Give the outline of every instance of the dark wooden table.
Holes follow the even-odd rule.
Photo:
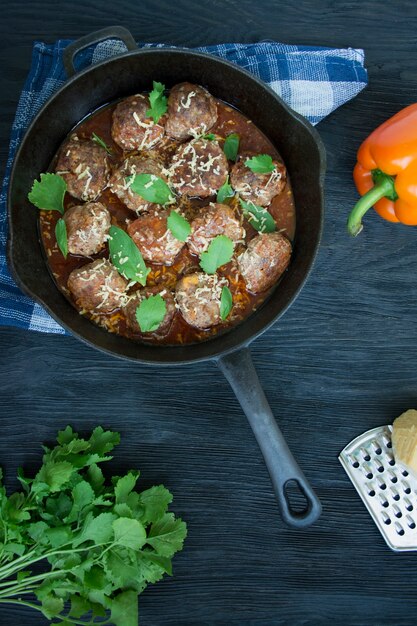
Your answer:
[[[32,41],[72,38],[117,22],[130,28],[137,39],[191,46],[225,41],[250,42],[268,38],[291,43],[365,48],[370,87],[318,126],[328,152],[326,219],[323,240],[314,273],[301,295],[283,319],[253,345],[253,357],[269,401],[293,451],[323,501],[323,517],[307,531],[290,530],[281,522],[266,470],[250,429],[226,381],[213,365],[202,364],[179,369],[150,368],[109,358],[69,337],[49,336],[10,329],[0,331],[0,464],[5,468],[8,487],[17,488],[15,477],[18,464],[35,470],[41,459],[40,443],[51,439],[67,422],[84,431],[98,424],[122,431],[122,441],[114,468],[141,467],[144,485],[162,482],[175,493],[174,510],[188,521],[189,535],[184,551],[175,559],[175,577],[149,588],[140,599],[141,626],[218,626],[339,625],[415,626],[417,599],[414,587],[417,574],[417,554],[392,554],[384,542],[336,458],[340,450],[360,432],[391,421],[403,410],[417,406],[417,229],[391,225],[369,214],[365,230],[356,241],[345,235],[345,217],[356,197],[351,175],[358,145],[377,124],[417,99],[416,43],[417,9],[413,0],[389,3],[374,0],[277,2],[273,0],[211,0],[201,3],[184,0],[101,1],[2,0],[0,29],[2,93],[0,107],[0,163],[5,161],[10,128],[23,81],[29,69]],[[1,608],[0,625],[41,626],[47,622],[28,610]]]

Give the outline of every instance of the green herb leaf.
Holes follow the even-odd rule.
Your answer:
[[[73,545],[76,547],[87,541],[92,541],[96,544],[99,544],[107,542],[113,537],[113,530],[112,526],[113,522],[117,517],[111,513],[102,513],[95,517],[91,512],[86,519],[83,529],[79,537],[78,537],[73,541]]]
[[[51,619],[58,615],[64,608],[64,603],[63,599],[51,594],[45,598],[42,602],[42,611],[45,616],[49,619]]]
[[[227,286],[224,286],[222,289],[220,307],[220,315],[222,320],[226,320],[233,306],[233,301],[231,292]]]
[[[93,132],[92,135],[91,139],[106,150],[107,153],[111,155],[112,151],[108,146],[103,139],[99,137],[96,133]]]
[[[120,545],[135,550],[139,550],[146,543],[147,537],[144,526],[137,520],[123,517],[121,517],[113,522],[114,537],[114,541]]]
[[[245,165],[255,173],[259,173],[264,174],[270,173],[276,169],[271,156],[265,154],[261,154],[245,160]]]
[[[162,519],[152,525],[148,536],[147,543],[154,547],[159,556],[171,557],[174,553],[182,548],[183,542],[187,534],[185,523],[180,519],[174,519],[173,513],[166,513]]]
[[[240,136],[236,133],[232,133],[227,136],[224,143],[223,150],[228,160],[235,162],[238,154],[240,140]]]
[[[67,187],[65,180],[59,175],[50,173],[40,174],[40,182],[36,179],[33,184],[32,189],[28,195],[29,201],[41,210],[56,210],[63,214],[64,210],[63,201]]]
[[[142,333],[143,332],[152,332],[158,329],[165,317],[166,313],[166,305],[165,301],[160,294],[156,294],[142,300],[136,310],[136,318]]]
[[[212,133],[206,133],[202,135],[201,138],[208,141],[212,141],[216,139],[216,135]]]
[[[35,482],[40,482],[48,485],[51,492],[57,492],[68,482],[75,470],[72,464],[66,461],[59,462],[49,461],[42,466],[35,479]]]
[[[191,227],[189,222],[181,215],[173,209],[167,219],[168,228],[171,232],[174,237],[180,241],[185,242],[191,233]]]
[[[147,277],[150,271],[146,266],[143,258],[139,250],[130,236],[123,230],[115,226],[111,226],[109,232],[109,249],[111,261],[118,271],[122,275],[127,279],[135,282],[139,282],[142,286],[146,285]]]
[[[111,605],[111,623],[117,626],[138,626],[139,620],[137,594],[133,591],[126,591],[113,598]]]
[[[143,523],[155,522],[162,518],[173,498],[171,493],[162,485],[154,486],[142,492],[139,496],[139,502],[144,508],[144,512],[141,519]]]
[[[55,229],[55,233],[57,244],[61,252],[65,258],[67,258],[68,252],[68,245],[67,232],[66,223],[64,219],[61,218],[57,221]]]
[[[159,119],[166,113],[167,109],[167,99],[164,94],[165,86],[159,82],[153,81],[153,89],[149,95],[149,99],[151,107],[148,110],[146,114],[147,117],[151,117],[155,123],[158,123]]]
[[[246,218],[256,231],[263,233],[266,232],[274,232],[276,228],[275,220],[266,208],[258,206],[252,202],[246,202],[240,199],[240,203]]]
[[[170,188],[164,180],[156,175],[143,173],[134,175],[133,180],[130,185],[130,189],[149,202],[163,205],[174,202],[174,198]],[[128,177],[129,183],[132,177]]]
[[[200,260],[200,265],[207,274],[214,274],[218,268],[230,261],[233,255],[233,251],[234,247],[231,239],[224,235],[219,235],[212,240],[206,252],[202,253]]]
[[[227,176],[225,183],[222,185],[218,191],[216,201],[219,203],[225,203],[226,199],[234,196],[234,191],[232,187],[229,182],[229,176]]]
[[[125,476],[118,480],[115,487],[115,491],[116,503],[126,503],[129,495],[135,487],[139,474],[138,472],[130,472]]]

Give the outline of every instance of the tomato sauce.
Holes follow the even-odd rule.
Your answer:
[[[93,322],[112,332],[117,333],[135,341],[168,345],[188,344],[203,341],[228,330],[246,318],[262,304],[276,286],[261,294],[253,294],[247,290],[243,279],[238,272],[236,263],[232,261],[218,270],[218,274],[227,278],[233,298],[233,309],[227,320],[207,330],[201,330],[188,325],[177,310],[169,334],[162,337],[155,333],[134,332],[128,327],[122,310],[116,310],[110,314],[82,312]],[[60,216],[57,211],[40,211],[40,232],[48,266],[56,284],[75,308],[77,307],[67,287],[68,276],[73,270],[102,257],[109,258],[107,245],[99,254],[89,257],[83,257],[69,254],[66,260],[57,247],[55,235],[55,225]],[[281,158],[276,149],[263,133],[245,116],[237,110],[218,100],[218,121],[209,131],[224,138],[232,132],[240,134],[239,153],[250,152],[257,154],[268,154],[275,158]],[[112,169],[118,168],[127,156],[136,152],[125,153],[112,139],[111,132],[112,113],[117,102],[101,108],[80,122],[70,133],[76,132],[80,138],[91,138],[93,132],[103,140],[111,150],[110,161]],[[174,290],[177,281],[183,274],[201,270],[198,256],[192,255],[185,245],[171,267],[146,263],[151,271],[147,280],[147,286],[161,286],[161,290],[165,288]],[[295,206],[289,176],[283,192],[274,198],[268,208],[275,220],[277,229],[282,231],[292,241],[295,233]],[[129,223],[136,219],[135,213],[128,209],[108,188],[95,200],[102,203],[110,210],[112,224],[126,230]],[[216,198],[201,199],[181,197],[178,203],[188,220],[192,220],[202,206],[206,206]],[[162,157],[167,165],[180,142],[167,138],[152,150],[147,151],[145,155]],[[247,234],[246,242],[258,234],[245,219],[243,224]],[[64,204],[66,209],[82,203],[67,193]],[[237,244],[234,256],[239,255],[246,248],[241,244]],[[240,213],[237,198],[233,198],[230,205]],[[51,163],[52,172],[57,157]]]

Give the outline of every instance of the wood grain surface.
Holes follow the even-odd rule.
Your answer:
[[[174,559],[174,577],[151,587],[140,598],[141,626],[334,626],[416,626],[417,598],[414,587],[417,575],[417,553],[393,554],[386,546],[336,458],[350,440],[367,429],[391,422],[402,411],[417,405],[417,229],[390,225],[373,214],[367,217],[365,231],[354,241],[345,234],[345,217],[356,197],[351,175],[358,145],[377,124],[417,98],[417,9],[413,0],[382,3],[375,0],[278,2],[273,0],[209,0],[203,3],[181,0],[101,1],[2,0],[0,36],[1,45],[0,164],[4,165],[10,128],[23,81],[29,69],[32,41],[72,38],[117,22],[130,28],[137,40],[192,45],[231,41],[252,42],[268,38],[291,43],[365,48],[370,87],[317,127],[327,147],[326,216],[324,235],[316,267],[306,287],[285,317],[253,345],[253,357],[270,404],[295,455],[323,502],[323,517],[307,531],[288,529],[280,519],[267,472],[245,418],[224,378],[212,363],[169,369],[136,365],[107,357],[69,337],[49,336],[10,329],[0,330],[0,463],[5,469],[7,486],[15,489],[17,466],[35,470],[41,459],[40,443],[51,440],[67,422],[84,432],[99,423],[122,432],[122,443],[111,466],[118,472],[131,467],[141,468],[144,486],[162,482],[175,493],[173,509],[189,523],[189,536],[183,552]],[[0,608],[0,626],[42,626],[47,623],[29,609]]]

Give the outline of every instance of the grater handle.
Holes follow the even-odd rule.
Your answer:
[[[230,384],[238,399],[249,421],[265,460],[271,479],[283,520],[290,526],[301,528],[308,527],[318,519],[321,513],[321,503],[294,458],[275,420],[259,380],[248,347],[219,358],[217,364]],[[288,495],[288,488],[295,483],[305,499],[306,505],[305,510],[301,512],[293,510]]]

